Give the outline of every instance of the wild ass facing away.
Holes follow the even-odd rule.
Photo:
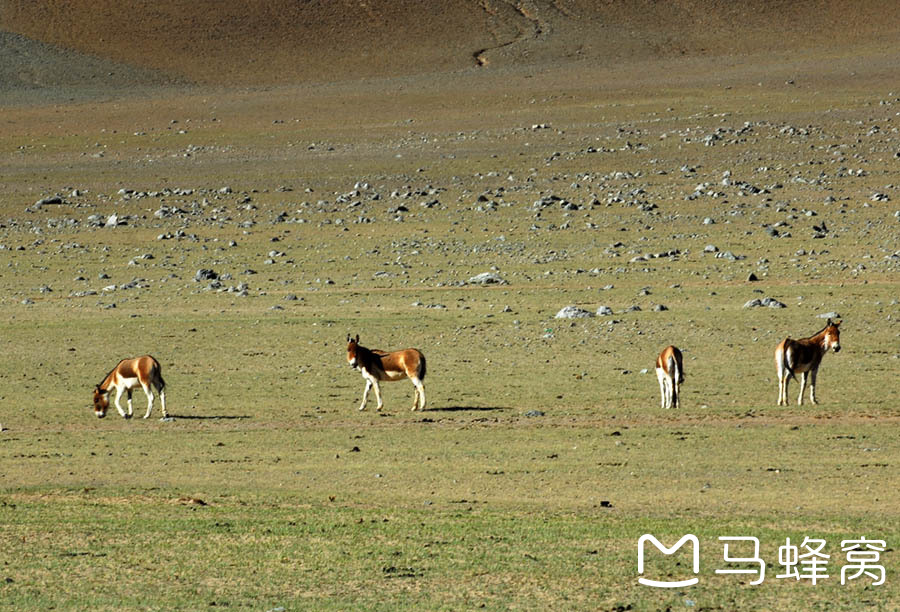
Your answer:
[[[661,405],[663,409],[680,408],[680,386],[685,378],[682,363],[682,353],[677,347],[669,345],[661,352],[656,361],[656,371],[660,387],[661,396]]]

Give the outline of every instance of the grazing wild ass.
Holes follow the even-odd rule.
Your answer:
[[[419,350],[412,348],[391,352],[387,352],[376,349],[369,349],[359,344],[359,336],[352,338],[347,335],[347,360],[350,366],[359,370],[366,382],[360,410],[364,410],[370,389],[374,388],[377,401],[377,410],[382,410],[383,404],[379,385],[379,381],[393,381],[410,378],[415,387],[413,410],[424,410],[426,404],[423,380],[426,374],[426,361],[424,356]]]
[[[774,354],[779,386],[778,406],[789,404],[787,395],[789,378],[795,378],[795,373],[801,373],[800,386],[800,393],[798,399],[798,405],[802,405],[804,392],[808,376],[810,385],[810,399],[813,404],[817,403],[815,396],[815,387],[818,369],[825,353],[832,349],[835,353],[840,351],[839,327],[842,321],[833,322],[829,318],[826,326],[816,334],[807,338],[797,339],[787,338],[778,345]]]
[[[656,361],[656,371],[660,387],[662,408],[680,408],[680,386],[684,380],[684,373],[682,363],[682,353],[677,347],[669,345],[661,352]]]
[[[112,388],[116,388],[115,404],[118,411],[123,418],[131,418],[133,414],[132,405],[132,390],[140,384],[148,399],[147,411],[143,418],[150,416],[154,400],[153,387],[159,392],[163,416],[168,417],[165,395],[165,382],[162,377],[160,364],[156,359],[148,355],[144,356],[120,361],[112,371],[95,388],[93,395],[93,401],[95,413],[98,418],[103,418],[109,406],[109,394]],[[128,407],[127,415],[120,405],[120,399],[123,392],[127,393]]]

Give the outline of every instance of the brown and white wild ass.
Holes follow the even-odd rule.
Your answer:
[[[680,407],[680,386],[684,380],[684,373],[682,363],[682,353],[677,347],[669,345],[661,352],[656,361],[656,372],[658,379],[662,398],[661,405],[664,409]]]
[[[133,389],[139,385],[144,391],[148,399],[147,411],[143,418],[150,416],[154,400],[153,388],[159,391],[163,417],[168,417],[165,395],[165,382],[162,377],[160,364],[156,359],[148,355],[139,357],[121,360],[116,366],[95,388],[93,395],[93,401],[95,413],[98,418],[103,418],[109,406],[109,394],[114,387],[116,389],[115,404],[118,411],[123,418],[131,418],[133,414],[132,403],[132,397]],[[128,409],[127,413],[121,408],[120,399],[123,393],[127,393]]]
[[[426,403],[423,381],[426,374],[426,361],[424,356],[418,349],[412,348],[391,352],[363,347],[359,343],[359,334],[354,339],[347,335],[347,360],[350,366],[359,370],[366,381],[365,389],[359,410],[364,410],[370,389],[374,388],[377,401],[377,410],[381,410],[383,406],[379,381],[395,381],[409,378],[415,386],[413,410],[424,410]]]
[[[807,338],[797,339],[787,338],[778,345],[775,351],[775,362],[779,385],[778,405],[788,405],[788,399],[787,395],[789,378],[795,378],[796,372],[801,374],[798,405],[802,405],[805,387],[808,379],[810,384],[809,391],[810,399],[813,404],[817,403],[815,396],[815,387],[818,369],[825,353],[832,349],[835,353],[840,351],[839,327],[842,321],[833,322],[829,318],[826,326],[816,334]]]

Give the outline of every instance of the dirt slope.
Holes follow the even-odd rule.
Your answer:
[[[155,2],[123,3],[113,0],[0,1],[0,29],[67,50],[69,63],[88,56],[85,71],[98,72],[88,61],[101,60],[139,68],[172,80],[221,85],[260,85],[331,81],[370,76],[396,76],[515,65],[580,60],[594,64],[630,62],[684,56],[710,56],[797,50],[844,56],[856,54],[858,48],[896,47],[900,32],[900,4],[892,0],[751,0],[743,3],[724,0],[448,0],[421,3],[414,0],[272,0],[248,2],[233,0],[159,0]],[[15,73],[27,81],[27,54],[3,53],[0,74]]]

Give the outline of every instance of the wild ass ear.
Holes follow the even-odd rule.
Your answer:
[[[347,342],[349,343],[351,339],[351,337],[349,333],[348,332],[346,339]]]
[[[355,338],[355,342],[358,343],[359,343],[359,335],[357,334]]]

